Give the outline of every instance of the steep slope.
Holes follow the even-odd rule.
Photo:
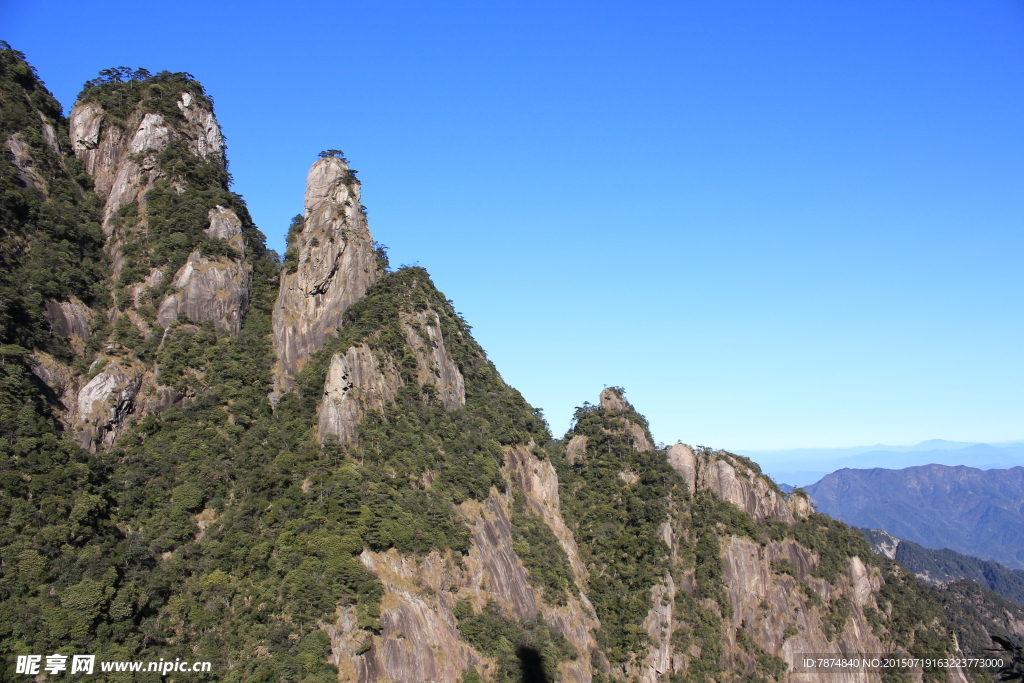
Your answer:
[[[963,580],[971,580],[1015,603],[1024,606],[1024,570],[1011,570],[997,563],[964,555],[948,549],[935,550],[926,548],[916,543],[897,538],[881,530],[859,529],[878,554],[895,560],[926,582],[941,586]]]
[[[137,472],[110,447],[142,416],[150,425],[129,434],[130,445],[142,442],[154,427],[153,415],[183,401],[201,403],[228,429],[234,420],[226,405],[243,406],[254,390],[263,397],[270,386],[257,387],[261,368],[269,367],[269,298],[264,317],[246,315],[246,299],[262,305],[269,273],[276,279],[276,266],[266,258],[261,235],[252,225],[239,198],[228,191],[221,137],[201,86],[186,75],[110,70],[87,85],[70,123],[20,53],[0,44],[0,121],[9,153],[0,158],[0,216],[5,242],[3,273],[0,420],[6,437],[0,446],[0,513],[6,521],[0,539],[0,638],[6,652],[52,652],[61,647],[129,658],[146,641],[138,629],[153,600],[167,602],[166,585],[149,560],[154,547],[140,547],[143,530],[118,509],[143,490],[124,491]],[[195,493],[188,487],[156,494],[176,497],[175,512],[186,511]],[[201,439],[190,442],[194,462],[207,444]],[[158,322],[168,300],[177,299],[176,311]],[[153,593],[144,597],[136,591],[144,574]],[[243,318],[255,332],[241,332]],[[249,271],[258,275],[250,292]]]
[[[276,391],[281,392],[294,387],[296,376],[308,360],[340,326],[346,309],[362,297],[380,274],[382,253],[378,255],[367,225],[364,208],[360,202],[360,187],[355,175],[339,152],[325,153],[309,172],[305,196],[305,214],[296,217],[288,236],[289,240],[281,280],[279,296],[274,311],[274,338],[278,361],[275,371]]]
[[[859,529],[878,555],[895,560],[933,587],[929,589],[933,597],[940,604],[947,619],[954,629],[958,643],[964,652],[980,653],[992,646],[991,636],[996,635],[1016,640],[1024,636],[1024,593],[1021,589],[1023,574],[1020,570],[1010,570],[996,563],[962,555],[947,549],[931,550],[914,543],[897,538],[881,530]]]
[[[91,181],[78,162],[69,154],[68,125],[58,104],[20,53],[0,42],[0,147],[0,230],[4,246],[0,258],[0,337],[4,344],[15,344],[25,349],[42,348],[66,361],[88,339],[93,306],[103,305],[105,293],[100,283],[107,271],[102,249],[105,240],[99,226],[99,202],[91,190]]]
[[[1024,467],[985,471],[963,466],[928,465],[903,469],[839,470],[806,489],[821,511],[858,527],[880,529],[928,548],[948,548],[960,553],[998,562],[1012,569],[1024,569]]]
[[[956,647],[940,601],[899,566],[875,556],[857,532],[812,510],[802,493],[786,497],[746,458],[708,449],[655,449],[646,422],[615,387],[577,410],[572,431],[553,440],[540,414],[503,381],[452,306],[421,267],[390,271],[368,232],[354,176],[334,151],[315,161],[283,267],[271,261],[238,196],[228,190],[222,138],[203,90],[189,75],[111,70],[89,84],[76,107],[69,135],[77,156],[56,157],[65,168],[86,167],[100,195],[92,200],[83,180],[76,201],[96,218],[82,244],[105,247],[114,275],[93,275],[87,298],[41,300],[23,315],[40,331],[51,314],[57,334],[3,352],[0,417],[11,430],[0,466],[0,648],[9,653],[91,653],[101,661],[211,660],[215,679],[234,681],[575,681],[881,681],[880,672],[798,673],[800,653],[952,653]],[[889,672],[887,680],[964,680],[959,671]],[[17,94],[41,86],[12,51]],[[983,625],[1003,617],[959,604]],[[50,239],[19,217],[12,231]],[[14,189],[44,202],[24,177]]]
[[[93,183],[102,205],[101,225],[112,270],[107,285],[113,305],[94,316],[89,345],[70,367],[40,356],[45,379],[62,397],[61,419],[82,447],[93,451],[110,447],[129,421],[193,397],[204,370],[202,361],[185,353],[195,335],[239,334],[255,287],[262,292],[277,269],[267,258],[262,235],[254,228],[241,198],[229,191],[223,137],[201,85],[188,74],[113,69],[87,84],[72,112],[69,132],[74,153]]]
[[[856,532],[810,509],[809,501],[799,493],[787,500],[753,464],[740,456],[677,444],[663,454],[651,448],[645,422],[614,388],[603,392],[599,406],[585,405],[577,410],[575,426],[566,437],[566,457],[559,471],[567,524],[577,538],[590,579],[587,590],[601,624],[597,637],[610,663],[605,675],[611,680],[787,680],[798,671],[799,653],[883,652],[895,649],[950,651],[952,644],[937,625],[940,609],[916,590],[916,581],[897,565],[880,563]],[[844,674],[800,673],[800,680],[879,680],[879,672],[862,671]],[[926,672],[926,680],[943,680],[946,673]],[[904,612],[903,622],[879,617]]]

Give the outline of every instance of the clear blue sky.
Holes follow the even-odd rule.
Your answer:
[[[556,434],[565,429],[574,406],[595,398],[603,385],[623,385],[660,440],[752,449],[911,443],[931,438],[1006,442],[1024,434],[1024,0],[685,1],[347,2],[72,2],[68,0],[0,0],[0,36],[25,54],[68,109],[82,84],[103,68],[120,65],[191,72],[208,87],[227,137],[233,179],[272,246],[280,251],[289,217],[299,212],[306,171],[321,149],[342,148],[361,175],[372,232],[391,249],[392,263],[424,265],[470,323],[508,382],[545,411]]]

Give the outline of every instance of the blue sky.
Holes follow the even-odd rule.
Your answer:
[[[82,84],[100,69],[120,65],[191,72],[207,86],[228,139],[231,171],[258,224],[279,251],[290,216],[299,212],[306,171],[321,149],[342,148],[361,176],[372,232],[391,249],[392,264],[422,264],[465,316],[508,382],[544,411],[557,434],[566,428],[574,406],[595,398],[604,385],[620,385],[651,422],[656,439],[741,449],[912,443],[929,438],[1003,442],[1024,437],[1024,0],[693,2],[464,2],[72,2],[65,0],[0,0],[0,36],[25,54],[68,109]]]

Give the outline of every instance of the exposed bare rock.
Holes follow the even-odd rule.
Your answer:
[[[678,473],[687,484],[692,492],[696,492],[696,480],[697,470],[696,457],[693,450],[688,444],[678,443],[669,448],[666,455],[668,464]]]
[[[163,283],[165,275],[163,269],[157,268],[153,268],[144,280],[145,285],[150,288],[157,288]]]
[[[566,525],[561,515],[557,475],[553,465],[548,461],[539,459],[525,446],[510,446],[505,448],[505,454],[507,478],[516,483],[523,492],[531,508],[546,522],[565,552],[576,576],[578,587],[583,588],[588,574],[581,559],[578,546],[571,532]]]
[[[123,135],[120,128],[114,125],[103,127],[105,112],[97,103],[87,103],[74,107],[70,117],[70,133],[73,151],[82,162],[86,171],[93,179],[96,192],[104,199],[109,192],[123,149]]]
[[[327,659],[338,668],[338,677],[339,683],[358,683],[360,679],[356,666],[361,648],[364,642],[369,640],[370,636],[359,628],[357,611],[355,607],[350,605],[344,605],[337,608],[334,621],[330,623],[321,623],[319,627],[328,634],[331,644],[331,653]]]
[[[162,412],[175,405],[181,404],[186,399],[191,397],[186,394],[176,391],[171,387],[159,385],[149,382],[144,390],[146,394],[138,402],[138,412],[144,414],[153,414]]]
[[[860,557],[854,555],[849,562],[849,574],[852,591],[851,597],[855,602],[863,607],[873,603],[872,593],[879,587],[873,579],[871,573]]]
[[[212,524],[216,522],[218,515],[216,510],[212,508],[204,508],[202,511],[194,516],[199,530],[195,537],[195,541],[200,541],[205,537],[206,531]]]
[[[248,306],[251,286],[251,267],[246,261],[221,257],[205,257],[193,251],[176,274],[172,284],[174,290],[160,305],[158,321],[165,329],[182,314],[196,322],[213,321],[218,328],[236,335],[240,330],[244,314]],[[233,210],[218,206],[208,212],[210,224],[204,231],[211,237],[223,239],[240,252],[244,252],[241,222]],[[149,278],[157,285],[162,276],[151,273]]]
[[[644,683],[656,683],[672,671],[672,647],[671,638],[673,631],[673,615],[675,607],[676,587],[670,572],[666,572],[662,580],[652,588],[650,609],[643,625],[648,635],[649,650],[639,670],[639,682]]]
[[[763,649],[787,662],[791,671],[797,668],[799,653],[819,653],[841,657],[846,653],[869,653],[885,651],[864,615],[863,607],[875,607],[874,594],[882,585],[877,570],[871,571],[857,558],[850,559],[846,574],[840,575],[835,584],[809,577],[818,559],[793,541],[784,541],[763,547],[746,538],[731,537],[723,549],[723,576],[733,613],[729,625],[734,633],[744,628]],[[820,610],[809,603],[807,596],[795,587],[798,580],[807,583],[826,601],[846,597],[850,603],[850,616],[832,641],[827,637]],[[850,683],[881,680],[878,672],[861,671],[847,673],[799,674],[798,680]],[[794,567],[796,576],[772,574],[771,563],[784,558]],[[745,658],[733,639],[729,639],[726,657],[732,664]]]
[[[573,464],[585,455],[588,438],[584,435],[574,435],[570,441],[566,448],[566,456],[569,463]]]
[[[158,321],[166,330],[182,313],[194,322],[212,321],[217,328],[237,335],[241,329],[252,287],[252,267],[244,260],[221,257],[206,257],[194,251],[174,275],[173,290],[160,305]],[[234,211],[219,206],[209,211],[210,225],[204,230],[212,238],[219,238],[241,253],[245,253],[245,243],[242,236],[242,222]],[[145,280],[146,285],[153,287],[160,286],[164,273],[155,269]]]
[[[457,600],[456,594],[467,589],[467,577],[449,554],[441,555],[435,551],[423,558],[405,557],[392,550],[385,553],[364,552],[361,557],[365,566],[376,574],[384,586],[385,592],[381,602],[381,627],[379,635],[357,632],[353,613],[342,611],[336,623],[325,629],[332,638],[332,660],[339,664],[339,680],[366,683],[374,681],[411,681],[428,680],[457,683],[468,668],[484,663],[485,659],[459,637],[456,620],[450,611]],[[360,654],[356,654],[364,644],[370,645]]]
[[[67,338],[76,353],[82,353],[90,335],[90,325],[93,315],[93,311],[77,298],[72,297],[67,301],[60,301],[47,300],[43,314],[53,333]]]
[[[804,519],[814,511],[809,495],[801,488],[790,493],[787,503],[791,513],[795,519]]]
[[[404,556],[393,549],[383,553],[363,552],[361,560],[384,584],[379,635],[359,630],[354,609],[340,608],[333,623],[321,625],[332,639],[331,661],[339,665],[339,680],[357,683],[428,680],[458,683],[472,666],[488,680],[496,664],[461,640],[452,610],[456,602],[467,598],[477,611],[493,600],[506,615],[522,620],[532,619],[540,612],[551,627],[563,634],[581,655],[575,660],[562,663],[556,679],[566,683],[589,683],[592,677],[591,650],[597,648],[591,631],[598,626],[593,609],[582,593],[560,607],[547,606],[528,582],[528,574],[513,550],[507,509],[511,494],[502,495],[493,489],[486,502],[467,501],[458,507],[473,529],[470,553],[458,562],[450,551],[443,554],[434,551],[423,557]],[[528,497],[532,504],[557,515],[557,483],[526,449],[517,448],[513,456],[516,462],[507,472],[514,480],[535,482]],[[573,543],[568,548],[578,556]]]
[[[131,367],[122,367],[118,361],[112,359],[101,371],[79,390],[77,397],[75,424],[78,434],[77,440],[80,446],[94,453],[99,445],[110,446],[128,417],[135,409],[135,401],[142,383],[142,374]]]
[[[149,113],[142,118],[121,157],[113,176],[104,207],[102,226],[108,237],[113,231],[112,220],[118,210],[131,202],[142,200],[145,194],[157,181],[166,176],[156,163],[155,154],[164,149],[174,136],[170,127],[166,125],[161,115]]]
[[[547,622],[566,637],[581,655],[577,660],[563,665],[561,681],[591,681],[593,669],[590,653],[597,651],[597,644],[592,633],[600,625],[593,607],[586,595],[588,574],[575,539],[562,518],[559,499],[557,474],[551,462],[537,459],[528,446],[510,446],[505,448],[506,462],[504,471],[506,480],[523,491],[528,504],[547,524],[563,549],[574,573],[577,593],[570,596],[566,605],[558,607],[541,603],[541,610]],[[606,664],[604,657],[599,659]]]
[[[710,489],[719,497],[734,504],[758,520],[772,518],[787,522],[794,522],[794,513],[785,497],[770,484],[765,477],[752,470],[725,452],[702,450],[697,454],[686,444],[676,444],[668,450],[667,461],[695,492],[704,489]]]
[[[278,359],[275,369],[275,396],[294,387],[294,378],[308,359],[341,324],[346,309],[362,297],[379,275],[373,242],[360,201],[359,185],[343,160],[327,156],[317,161],[309,171],[305,199],[304,227],[292,246],[299,256],[296,272],[282,272],[280,290],[273,314],[274,341]]]
[[[616,412],[623,412],[629,409],[629,405],[626,401],[615,389],[610,388],[606,388],[601,392],[599,402],[600,408]]]
[[[36,189],[45,196],[49,190],[48,185],[36,168],[36,161],[32,158],[28,146],[21,133],[17,132],[11,135],[6,142],[9,153],[8,158],[18,171],[18,178],[24,186]]]
[[[220,257],[207,258],[197,252],[192,252],[172,282],[175,292],[166,297],[159,307],[158,322],[166,328],[183,314],[195,322],[213,321],[217,328],[236,335],[240,330],[245,310],[248,306],[251,280],[251,268],[247,262]]]
[[[532,619],[538,612],[538,600],[528,581],[528,574],[513,549],[511,525],[504,506],[497,495],[493,494],[482,504],[472,500],[464,503],[459,507],[472,525],[473,543],[470,558],[476,560],[476,570],[471,572],[475,584],[483,586],[497,604],[518,620]]]
[[[56,155],[62,154],[56,132],[52,124],[46,118],[42,112],[38,112],[42,123],[41,131],[44,140],[52,152]]]
[[[194,154],[205,159],[223,156],[223,138],[213,112],[200,105],[190,93],[183,92],[178,105],[184,116],[185,122],[168,123],[161,114],[143,113],[139,108],[123,122],[114,123],[98,104],[91,102],[75,106],[70,118],[70,131],[73,149],[93,179],[96,192],[105,201],[102,226],[107,235],[112,235],[114,228],[112,220],[119,209],[133,201],[139,201],[141,210],[145,208],[145,194],[159,180],[167,176],[156,162],[157,155],[175,138],[185,139]],[[117,251],[112,244],[110,252]]]
[[[722,457],[713,459],[709,458],[704,467],[698,467],[698,489],[710,488],[721,498],[735,504],[757,520],[772,517],[783,521],[792,522],[792,516],[782,496],[772,488],[765,479],[757,474]]]
[[[431,384],[436,387],[442,404],[449,410],[455,410],[465,405],[465,383],[461,373],[446,349],[437,314],[433,311],[416,311],[402,322],[407,341],[412,348],[417,361],[417,380],[420,386]]]
[[[33,354],[30,366],[33,373],[47,388],[48,400],[58,408],[56,412],[65,428],[72,424],[77,406],[77,397],[80,379],[73,369],[44,352],[37,351]]]
[[[895,560],[901,539],[883,530],[873,529],[866,536],[869,543],[877,554],[891,560]]]
[[[207,213],[210,224],[204,231],[210,237],[222,239],[239,252],[244,254],[245,248],[242,232],[242,224],[236,213],[232,210],[218,205]]]
[[[640,452],[649,452],[654,450],[654,446],[651,442],[644,427],[634,422],[627,420],[627,429],[631,438],[633,447]]]
[[[343,443],[352,443],[356,440],[358,424],[368,410],[383,411],[386,404],[394,399],[401,384],[400,375],[393,361],[385,356],[383,361],[365,344],[350,347],[344,354],[335,354],[332,358],[325,384],[324,393],[319,412],[319,434],[321,441],[331,434]]]
[[[223,137],[221,131],[212,111],[203,108],[195,104],[195,98],[188,92],[183,92],[177,106],[191,125],[185,127],[184,132],[190,148],[195,155],[206,159],[217,156],[223,156]]]

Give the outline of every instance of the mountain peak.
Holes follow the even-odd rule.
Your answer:
[[[331,155],[318,158],[309,171],[304,201],[305,215],[296,218],[290,233],[278,298],[273,315],[274,340],[279,360],[275,372],[275,396],[295,386],[295,377],[313,353],[322,347],[326,339],[340,328],[345,311],[363,296],[381,274],[375,247],[360,200],[359,182],[344,159]]]
[[[313,213],[325,202],[329,201],[336,204],[344,204],[348,199],[352,191],[352,186],[357,184],[345,181],[352,178],[352,172],[344,159],[332,156],[326,156],[321,158],[313,164],[307,176],[304,206],[307,214]],[[358,189],[355,193],[358,200]]]

